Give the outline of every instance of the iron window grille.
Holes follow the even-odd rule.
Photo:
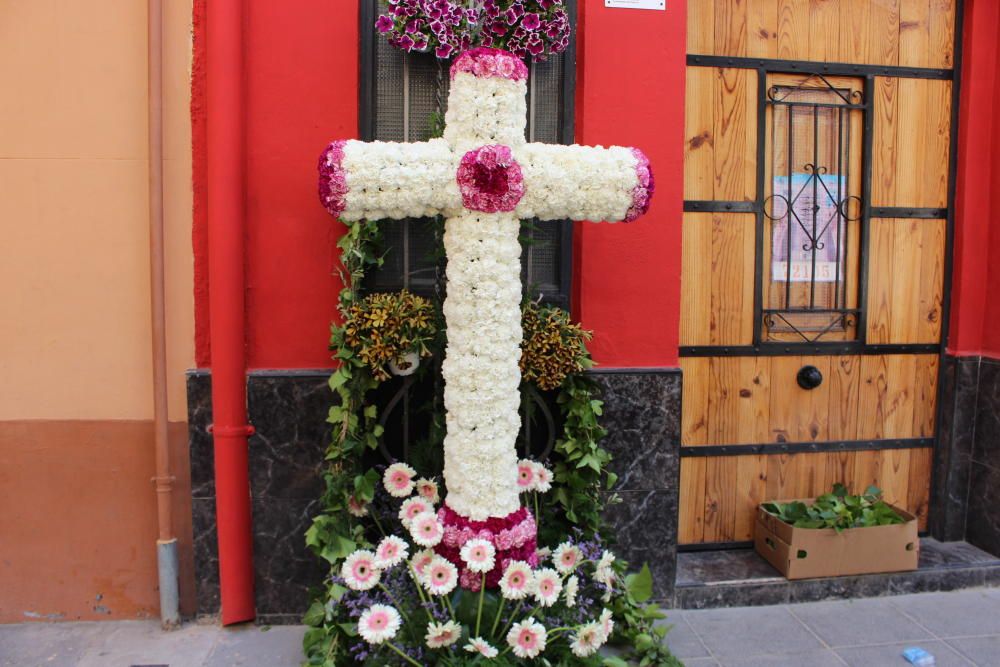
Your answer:
[[[428,139],[446,106],[449,82],[448,69],[450,62],[437,60],[432,54],[405,53],[389,45],[373,28],[377,11],[385,8],[385,0],[368,0],[361,5],[361,72],[360,135],[363,140],[402,141],[423,141]],[[366,286],[371,290],[392,291],[405,288],[418,294],[429,295],[439,290],[444,271],[443,258],[435,255],[440,229],[433,218],[395,221],[382,227],[385,243],[384,265],[370,276]],[[574,136],[575,38],[566,51],[530,66],[528,97],[527,140],[571,144]],[[534,221],[524,221],[522,229],[522,285],[531,297],[566,308],[570,307],[572,253],[572,223],[568,221]],[[575,28],[575,0],[566,4]]]
[[[766,81],[761,122],[766,123],[768,143],[758,186],[759,225],[757,263],[759,309],[755,343],[796,343],[841,342],[857,340],[863,309],[859,294],[862,255],[861,230],[868,226],[862,196],[863,127],[869,103],[858,78],[833,81],[819,74],[803,75],[775,75]]]

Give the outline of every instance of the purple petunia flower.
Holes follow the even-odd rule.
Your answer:
[[[538,14],[534,13],[529,13],[525,15],[521,25],[526,29],[532,31],[536,30],[540,27],[541,23]]]
[[[379,33],[385,33],[389,31],[393,28],[394,23],[392,19],[387,15],[380,15],[377,20],[375,26]]]

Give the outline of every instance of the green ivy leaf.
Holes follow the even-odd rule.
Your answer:
[[[633,573],[626,576],[625,581],[625,586],[628,593],[636,602],[641,604],[649,600],[652,596],[653,579],[647,562],[638,573]]]

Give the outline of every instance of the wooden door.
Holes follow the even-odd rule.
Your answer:
[[[955,30],[958,0],[700,0],[689,4],[685,179],[682,275],[681,362],[684,374],[680,520],[680,544],[747,542],[752,538],[755,505],[764,500],[818,495],[840,482],[857,491],[878,484],[889,500],[917,514],[927,524],[940,355],[947,316],[945,292],[951,228]]]

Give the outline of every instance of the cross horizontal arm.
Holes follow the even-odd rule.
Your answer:
[[[533,143],[514,147],[513,151],[524,175],[525,193],[514,212],[519,218],[549,220],[563,219],[616,222],[634,220],[647,210],[653,187],[649,162],[638,149],[614,146],[609,148],[572,145],[557,145]]]
[[[462,200],[455,177],[458,159],[443,139],[433,139],[426,142],[411,143],[344,141],[333,142],[320,156],[320,199],[331,214],[345,221],[354,221],[362,219],[400,219],[452,214],[462,209]]]

